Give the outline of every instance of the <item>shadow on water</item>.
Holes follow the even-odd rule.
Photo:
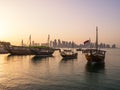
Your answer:
[[[62,59],[59,64],[59,72],[60,70],[62,74],[73,74],[75,69],[75,61],[76,63],[77,59]]]
[[[33,59],[31,59],[33,63],[36,63],[44,61],[49,60],[49,58],[54,58],[54,56],[49,56],[45,57],[47,56],[41,56],[37,55],[33,57],[31,58]]]
[[[103,88],[99,86],[101,86],[104,85],[100,82],[103,81],[105,74],[105,64],[103,63],[89,63],[87,62],[85,66],[85,69],[84,78],[83,78],[85,82],[86,83],[88,88],[85,90],[106,90],[106,89],[101,89]],[[108,88],[107,90],[110,90]]]
[[[8,56],[34,56],[32,55],[18,55],[14,54],[16,55],[12,54],[8,54]]]
[[[7,60],[12,60],[17,59],[21,59],[21,60],[27,57],[28,55],[11,55],[11,54],[7,56],[6,59]],[[30,56],[31,55],[29,55],[29,56]]]
[[[105,63],[90,63],[88,61],[85,67],[86,71],[89,72],[99,73],[100,72],[104,72],[105,68]]]
[[[63,59],[62,58],[60,62],[62,63],[71,62],[77,61],[76,60],[78,59],[68,59],[64,58]]]

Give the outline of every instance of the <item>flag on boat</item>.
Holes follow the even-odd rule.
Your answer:
[[[86,40],[85,42],[84,40],[84,46],[86,44],[90,44],[90,40]]]

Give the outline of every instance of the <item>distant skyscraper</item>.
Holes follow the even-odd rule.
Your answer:
[[[112,48],[116,48],[116,45],[114,44],[113,43]]]

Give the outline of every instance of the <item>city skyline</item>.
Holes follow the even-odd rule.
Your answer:
[[[120,5],[120,1],[118,0],[0,0],[0,13],[1,11],[0,18],[0,40],[3,41],[8,41],[14,44],[19,45],[20,45],[22,39],[26,42],[28,42],[29,35],[31,34],[32,38],[35,42],[41,42],[39,43],[45,42],[47,41],[47,37],[49,33],[51,37],[51,40],[58,39],[64,40],[67,41],[73,41],[78,44],[81,43],[90,38],[92,40],[91,41],[95,42],[95,30],[96,26],[98,26],[99,34],[99,42],[104,42],[110,44],[115,44],[120,47],[119,36],[120,30],[120,25],[119,27],[120,19],[120,9],[119,11]]]
[[[85,43],[86,41],[82,43],[77,44],[73,41],[66,41],[58,39],[54,39],[53,41],[49,41],[51,42],[49,43],[51,47],[58,48],[95,48],[96,47],[95,43],[97,42],[91,42],[90,40],[86,40],[89,42]],[[99,48],[119,48],[115,45],[117,44],[111,44],[111,45],[107,43],[100,42],[98,45]],[[33,45],[34,45],[34,44],[33,43]]]

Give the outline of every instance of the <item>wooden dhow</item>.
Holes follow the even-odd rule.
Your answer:
[[[98,49],[98,27],[96,27],[96,48],[94,49],[90,49],[92,48],[84,50],[84,53],[86,58],[88,62],[102,63],[104,63],[105,57],[105,55],[106,51]]]
[[[64,58],[62,59],[73,59],[77,58],[78,54],[79,53],[76,53],[71,50],[66,49],[62,51],[60,51],[60,55]]]

